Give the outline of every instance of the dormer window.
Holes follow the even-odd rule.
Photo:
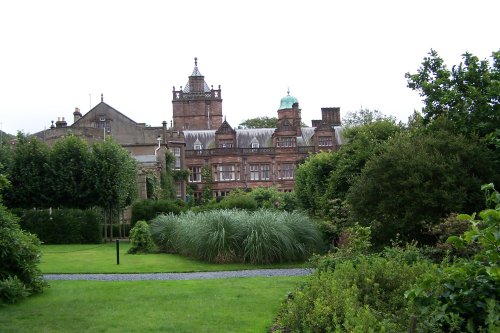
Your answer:
[[[256,137],[252,137],[254,138],[252,139],[250,144],[251,148],[259,148],[260,145],[259,142]]]
[[[203,148],[203,146],[200,140],[198,138],[194,143],[193,147],[195,151],[196,150],[202,150]]]

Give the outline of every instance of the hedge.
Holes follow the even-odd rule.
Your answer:
[[[50,210],[14,210],[14,213],[20,217],[20,224],[21,228],[31,233],[36,234],[41,241],[46,244],[71,244],[98,243],[102,243],[101,232],[101,227],[103,220],[102,215],[95,210],[63,209]]]
[[[177,215],[187,210],[186,205],[183,201],[177,200],[178,201],[164,200],[142,200],[144,201],[139,201],[133,204],[132,209],[131,223],[131,227],[134,227],[136,222],[142,220],[146,221],[150,221],[155,218],[159,215],[164,214],[171,214]]]

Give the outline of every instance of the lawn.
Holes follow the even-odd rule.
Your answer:
[[[292,268],[303,267],[305,263],[287,264],[261,265],[241,264],[213,264],[202,262],[184,257],[179,255],[167,254],[158,254],[134,255],[126,253],[131,244],[124,242],[120,244],[120,265],[116,265],[116,247],[115,243],[78,245],[43,245],[42,248],[43,255],[41,261],[40,267],[43,273],[143,273],[166,272],[188,272],[234,270],[239,270],[263,268]]]
[[[0,330],[5,333],[10,332],[240,332],[266,332],[270,326],[281,302],[286,296],[304,277],[277,277],[273,278],[246,278],[211,280],[167,281],[102,282],[92,281],[50,281],[51,286],[42,294],[31,297],[15,305],[4,306],[0,308]]]

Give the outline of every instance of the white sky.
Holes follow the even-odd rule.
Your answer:
[[[0,2],[0,125],[5,132],[13,134],[18,130],[34,133],[49,127],[51,121],[64,116],[71,125],[75,106],[85,113],[92,107],[100,101],[100,94],[104,93],[104,101],[134,120],[156,126],[172,117],[172,87],[185,86],[194,65],[193,57],[198,57],[198,66],[208,85],[222,86],[223,113],[234,128],[244,119],[262,116],[276,116],[280,101],[289,86],[292,95],[298,98],[304,122],[321,118],[321,107],[340,106],[342,115],[363,108],[376,109],[405,121],[414,109],[421,109],[420,96],[406,87],[405,73],[416,71],[431,48],[436,49],[449,67],[460,62],[462,53],[469,51],[481,59],[490,58],[491,52],[500,49],[499,1],[448,1],[430,0],[408,1],[201,1],[60,1],[46,0],[40,1],[6,0]]]

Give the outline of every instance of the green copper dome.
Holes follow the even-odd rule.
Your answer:
[[[290,96],[290,92],[288,90],[287,92],[287,96],[283,97],[280,102],[280,105],[279,110],[287,109],[291,109],[294,103],[298,103],[298,101],[296,97]]]

